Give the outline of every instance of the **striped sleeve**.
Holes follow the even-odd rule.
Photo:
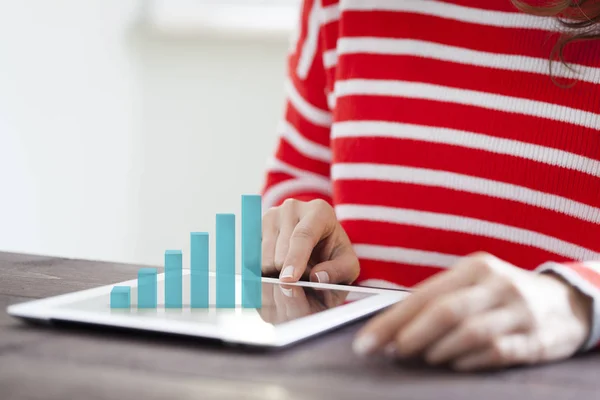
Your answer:
[[[285,84],[286,100],[284,115],[278,129],[279,137],[275,154],[269,162],[263,193],[264,209],[281,204],[287,197],[305,201],[321,198],[331,203],[331,191],[330,168],[331,162],[330,135],[332,116],[327,103],[326,78],[322,57],[322,52],[320,35],[323,9],[320,0],[305,0],[301,6],[300,23],[291,46],[287,67],[287,79]]]
[[[540,266],[537,270],[539,272],[551,272],[560,276],[581,292],[592,300],[592,310],[591,329],[587,340],[581,350],[585,351],[600,348],[600,262],[583,262],[561,263],[548,262]]]

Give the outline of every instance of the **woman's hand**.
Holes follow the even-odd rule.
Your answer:
[[[359,334],[354,344],[355,351],[360,354],[367,354],[383,349],[399,357],[422,357],[430,364],[449,364],[457,370],[471,370],[547,362],[566,358],[574,354],[585,342],[590,330],[591,301],[556,275],[545,275],[522,270],[488,254],[477,254],[461,260],[453,269],[432,278],[416,288],[415,293],[371,321]]]
[[[316,282],[325,283],[352,283],[359,275],[359,262],[348,237],[337,220],[334,210],[328,203],[322,200],[316,200],[309,202],[301,202],[296,200],[288,199],[281,206],[270,209],[263,217],[263,236],[262,243],[263,265],[262,270],[264,275],[278,275],[283,282],[295,282],[304,277]]]

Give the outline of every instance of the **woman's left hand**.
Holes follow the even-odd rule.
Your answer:
[[[449,271],[435,276],[417,287],[412,295],[371,321],[359,334],[354,343],[354,351],[363,355],[373,353],[384,349],[400,358],[421,357],[431,365],[448,364],[458,370],[474,370],[553,361],[569,357],[578,351],[588,337],[591,317],[591,300],[557,276],[526,271],[488,254],[479,253],[463,259]]]

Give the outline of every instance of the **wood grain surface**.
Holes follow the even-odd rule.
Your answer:
[[[397,399],[433,399],[437,400],[472,399],[501,400],[524,399],[600,399],[600,355],[589,354],[559,364],[480,374],[458,374],[442,369],[432,369],[412,363],[394,363],[384,358],[361,359],[353,355],[350,349],[352,338],[362,323],[354,324],[283,350],[263,352],[225,346],[213,341],[209,341],[77,327],[51,327],[26,324],[7,315],[5,310],[9,304],[85,289],[135,278],[139,266],[6,253],[0,253],[0,400],[31,399],[108,399],[112,400],[135,399],[258,399],[262,400]]]

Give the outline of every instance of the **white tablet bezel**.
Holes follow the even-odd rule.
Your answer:
[[[137,287],[137,279],[124,282],[9,306],[7,310],[8,314],[20,318],[47,321],[64,321],[163,333],[215,339],[234,344],[267,347],[282,347],[375,313],[401,300],[410,294],[408,290],[401,291],[351,286],[342,286],[305,282],[299,282],[292,285],[328,289],[340,289],[358,293],[372,293],[376,295],[355,301],[278,325],[266,323],[256,323],[255,318],[251,324],[243,317],[231,321],[230,317],[227,323],[211,324],[202,324],[185,321],[142,318],[116,310],[108,314],[101,314],[90,311],[80,311],[63,308],[61,306],[101,295],[108,295],[115,285]],[[262,278],[264,282],[279,284],[279,279]],[[158,282],[164,281],[164,274],[158,274]],[[184,275],[189,275],[189,270],[184,270]],[[240,282],[242,278],[238,275],[236,279]]]

